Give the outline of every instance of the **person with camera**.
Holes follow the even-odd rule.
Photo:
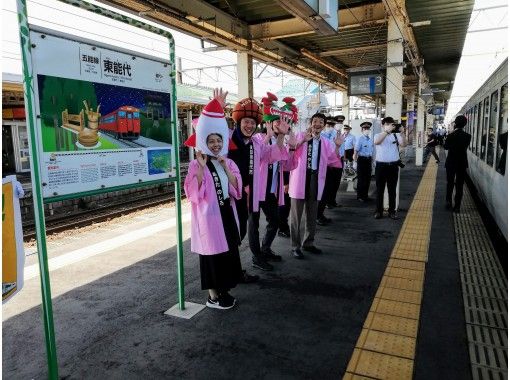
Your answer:
[[[405,135],[400,133],[401,126],[396,124],[395,120],[391,117],[385,117],[382,121],[382,132],[375,135],[374,137],[376,164],[375,172],[377,193],[375,219],[380,219],[383,215],[383,206],[384,192],[387,185],[389,202],[388,215],[391,219],[397,219],[396,210],[396,189],[398,180],[399,168],[404,166],[400,159],[400,146],[405,147],[407,143]]]

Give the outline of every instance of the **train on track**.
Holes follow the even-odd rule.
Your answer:
[[[507,58],[467,102],[459,112],[467,117],[468,123],[465,129],[472,137],[468,152],[468,159],[469,163],[468,174],[476,188],[479,196],[486,206],[502,233],[508,242],[507,230],[508,226],[508,178],[507,155],[508,125],[508,60]]]
[[[140,109],[130,106],[122,106],[115,110],[101,117],[99,121],[99,129],[104,132],[118,138],[130,140],[136,140],[140,135]]]

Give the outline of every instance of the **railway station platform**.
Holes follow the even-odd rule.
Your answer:
[[[446,175],[443,167],[431,162],[425,167],[415,167],[411,162],[401,171],[399,220],[373,218],[374,203],[358,203],[355,193],[342,191],[337,198],[342,206],[326,212],[334,223],[318,228],[316,243],[324,252],[319,255],[306,254],[304,261],[292,258],[289,240],[278,236],[272,249],[284,257],[272,272],[261,272],[251,267],[251,257],[245,240],[240,250],[244,268],[261,276],[259,283],[238,285],[231,293],[239,300],[234,309],[225,311],[205,309],[189,320],[166,316],[164,312],[177,302],[174,210],[169,206],[154,208],[90,227],[67,232],[49,239],[49,262],[60,378],[69,379],[107,378],[112,379],[162,378],[167,379],[404,379],[432,379],[507,378],[507,280],[468,191],[459,214],[444,210]],[[3,374],[8,379],[45,378],[47,373],[37,261],[34,254],[27,257],[24,289],[3,307]],[[207,296],[200,288],[198,256],[189,253],[190,213],[184,205],[185,269],[186,300],[204,304]]]

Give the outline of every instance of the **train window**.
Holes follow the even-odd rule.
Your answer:
[[[496,144],[497,128],[498,117],[499,99],[499,95],[498,91],[492,92],[491,99],[490,114],[488,134],[487,151],[487,164],[492,167],[494,163],[495,149]]]
[[[134,118],[139,118],[140,117],[139,112],[134,112],[133,115]]]
[[[489,118],[490,108],[489,110],[490,105],[489,96],[483,100],[483,107],[481,135],[480,142],[480,158],[484,161],[486,160],[487,152],[486,148],[487,144]]]
[[[470,150],[474,153],[476,153],[476,134],[477,130],[478,110],[478,105],[475,105],[473,109],[473,119],[471,131],[471,136],[472,134],[470,145]]]
[[[124,111],[119,111],[118,114],[119,118],[125,118],[126,116],[126,112]]]
[[[481,132],[482,128],[483,112],[482,102],[479,102],[478,107],[477,130],[476,128],[476,144],[475,148],[476,154],[479,158],[481,154],[481,153],[479,145],[480,145]]]
[[[500,174],[504,175],[506,168],[506,153],[507,149],[508,127],[508,83],[501,88],[500,103],[500,110],[498,126],[497,156],[496,161],[496,169]]]

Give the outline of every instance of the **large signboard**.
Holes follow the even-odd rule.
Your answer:
[[[9,299],[23,287],[24,264],[25,260],[23,241],[23,236],[19,201],[18,197],[19,193],[17,186],[21,186],[16,181],[15,176],[10,176],[2,180],[2,302],[6,302]]]
[[[37,119],[37,148],[39,153],[43,194],[46,198],[168,178],[173,176],[171,156],[172,87],[170,75],[171,67],[166,63],[38,32],[31,32],[34,85]]]
[[[348,90],[349,96],[381,94],[385,92],[385,75],[377,71],[372,71],[370,72],[358,72],[349,74],[349,88]]]

